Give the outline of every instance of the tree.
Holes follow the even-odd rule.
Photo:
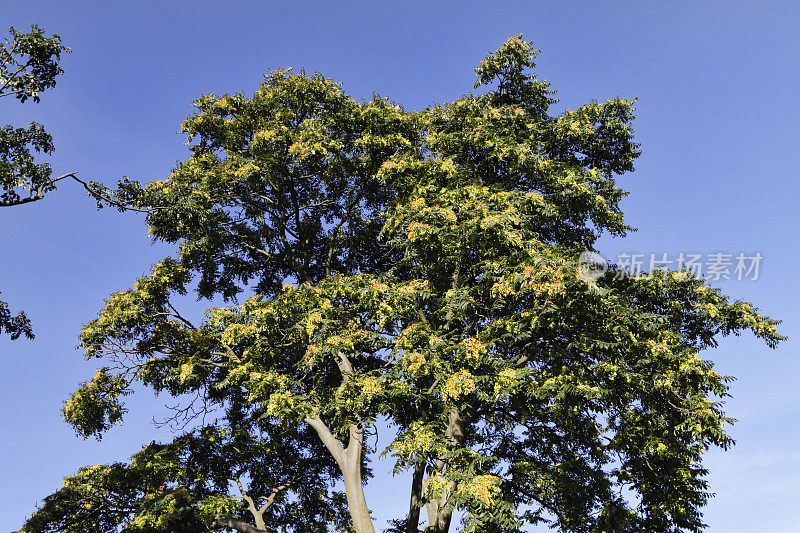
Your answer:
[[[255,465],[272,464],[281,473],[293,464],[291,455],[280,450],[281,439],[291,439],[315,458],[285,493],[286,508],[303,517],[309,510],[294,490],[340,480],[350,520],[325,523],[345,502],[322,489],[317,501],[329,509],[314,527],[349,527],[358,533],[375,531],[363,491],[377,421],[383,416],[398,434],[384,453],[396,458],[396,471],[412,470],[409,511],[394,522],[393,531],[418,532],[422,507],[429,517],[425,532],[449,532],[454,510],[463,511],[463,531],[516,532],[531,524],[545,524],[562,532],[702,531],[702,507],[709,497],[701,455],[711,446],[730,447],[722,404],[729,380],[699,355],[720,336],[750,330],[772,347],[782,339],[774,322],[743,301],[734,302],[685,271],[621,277],[614,269],[595,281],[585,281],[576,258],[605,232],[621,237],[630,229],[623,220],[615,177],[631,170],[639,151],[632,132],[633,102],[619,97],[551,115],[554,92],[532,72],[537,52],[520,36],[511,38],[476,67],[481,93],[413,113],[380,96],[358,103],[323,76],[274,71],[253,95],[202,96],[182,128],[195,140],[191,156],[163,180],[144,185],[124,179],[98,195],[119,208],[145,211],[153,238],[178,244],[177,257],[164,259],[130,290],[113,295],[79,336],[87,357],[111,361],[65,403],[64,416],[82,436],[101,435],[124,416],[122,399],[136,382],[190,401],[186,412],[217,415],[215,430],[229,438],[246,432],[249,452],[219,479],[244,466],[260,497],[283,480]],[[181,506],[147,507],[138,455],[128,466],[81,472],[83,496],[49,497],[23,531],[56,531],[65,522],[93,531],[81,514],[85,498],[94,497],[119,517],[125,531],[138,531],[138,517],[152,512],[165,522],[189,508],[200,530],[264,531],[243,489],[238,504],[217,484],[215,497],[231,506],[215,514],[203,509],[206,495],[178,477],[170,478],[170,490],[184,489]],[[193,286],[200,297],[251,295],[238,305],[210,309],[197,325],[180,313],[175,298]],[[131,470],[137,495],[113,497],[91,487],[115,468]],[[232,459],[221,447],[201,454],[185,453],[176,460],[179,465],[203,464],[206,470]],[[274,529],[291,531],[289,523],[275,523]],[[154,522],[147,531],[171,530]]]
[[[16,206],[40,200],[47,193],[55,189],[57,182],[68,177],[74,177],[74,172],[53,178],[50,164],[36,162],[35,153],[50,154],[54,148],[52,138],[40,123],[32,122],[25,128],[8,125],[0,127],[0,207]],[[30,99],[34,102],[40,102],[40,93],[55,86],[57,76],[63,73],[60,63],[62,53],[69,52],[69,48],[63,45],[58,34],[47,37],[42,29],[34,24],[29,32],[23,33],[10,27],[10,37],[0,44],[0,98],[12,96],[20,102]],[[34,338],[30,322],[22,311],[13,316],[5,302],[0,301],[0,334],[7,333],[14,340],[23,335],[29,338]]]

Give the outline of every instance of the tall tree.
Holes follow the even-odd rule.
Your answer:
[[[36,162],[36,153],[50,154],[54,148],[52,138],[39,123],[31,122],[28,127],[0,126],[0,207],[16,206],[40,200],[47,193],[55,189],[57,181],[75,176],[71,173],[54,178],[49,164]],[[55,86],[57,76],[63,73],[60,63],[61,54],[69,51],[58,35],[46,36],[42,29],[34,24],[26,34],[10,27],[9,36],[0,45],[0,98],[12,97],[23,103],[29,99],[35,102],[40,102],[40,93]],[[0,334],[5,333],[16,339],[23,335],[29,338],[34,338],[30,322],[23,312],[13,315],[5,302],[0,301]]]
[[[775,324],[746,302],[733,302],[684,270],[623,277],[614,269],[595,281],[585,281],[576,258],[604,232],[623,237],[626,231],[615,176],[630,171],[639,152],[632,135],[633,102],[616,97],[552,115],[553,91],[533,74],[536,51],[518,35],[487,56],[475,70],[484,92],[414,113],[380,97],[357,103],[322,76],[273,72],[252,97],[204,95],[183,128],[197,140],[188,159],[165,180],[143,185],[123,179],[115,190],[97,190],[98,195],[121,209],[144,210],[154,238],[179,244],[177,257],[165,259],[128,291],[113,295],[79,336],[87,357],[110,361],[65,404],[64,415],[82,436],[99,435],[123,417],[122,399],[136,382],[176,396],[198,398],[185,409],[218,416],[215,430],[226,436],[220,447],[150,463],[158,470],[164,464],[224,466],[224,480],[241,465],[260,498],[285,482],[276,472],[290,472],[293,458],[279,445],[286,439],[315,458],[286,491],[288,512],[311,512],[296,491],[340,479],[345,496],[319,489],[317,500],[329,510],[314,527],[348,527],[359,533],[375,531],[363,490],[377,420],[384,416],[398,433],[384,453],[396,458],[396,471],[411,470],[410,509],[394,522],[393,531],[419,532],[421,508],[427,510],[426,532],[450,532],[454,510],[463,512],[462,531],[517,532],[532,524],[546,524],[561,532],[697,532],[703,528],[701,510],[709,497],[701,455],[711,446],[730,446],[721,400],[727,393],[726,381],[700,353],[720,336],[748,329],[774,347],[781,339]],[[58,531],[67,520],[75,529],[95,527],[83,510],[89,497],[120,518],[114,526],[137,532],[138,516],[154,516],[147,531],[165,531],[178,511],[192,513],[194,528],[263,531],[252,496],[227,497],[221,481],[213,495],[231,508],[211,514],[203,493],[174,473],[168,486],[183,488],[181,505],[147,506],[149,474],[136,456],[130,464],[83,471],[31,517],[24,531]],[[251,295],[239,305],[211,309],[197,326],[179,312],[173,296],[187,292],[193,279],[200,297]],[[93,484],[106,475],[132,481],[134,494],[107,496]],[[251,453],[229,454],[226,440],[244,431]],[[346,524],[324,521],[338,510],[345,503],[351,517]],[[289,523],[274,522],[276,530],[291,531]],[[276,471],[258,470],[262,463],[274,464]]]

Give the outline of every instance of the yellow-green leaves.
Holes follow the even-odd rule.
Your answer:
[[[90,381],[85,383],[66,401],[62,411],[65,420],[74,427],[79,436],[86,438],[90,436],[95,436],[99,439],[103,433],[116,423],[120,422],[126,410],[122,405],[120,397],[129,394],[128,384],[123,377],[111,374],[108,368],[103,367],[97,370],[96,374]]]
[[[126,342],[135,338],[133,333],[161,326],[160,334],[169,335],[174,326],[182,327],[177,318],[169,310],[169,296],[172,292],[183,293],[189,277],[188,271],[174,260],[168,258],[153,266],[152,274],[139,278],[132,289],[113,294],[106,302],[98,317],[85,325],[80,334],[80,346],[84,348],[87,358],[101,356],[107,340]]]
[[[470,502],[486,508],[491,507],[495,502],[500,490],[498,477],[490,474],[476,475],[471,479],[459,485],[457,495],[465,499]]]
[[[443,392],[444,396],[452,400],[458,400],[460,397],[468,395],[475,391],[476,387],[474,377],[469,371],[462,369],[450,376],[446,381],[444,385]]]
[[[392,451],[397,457],[403,461],[411,461],[417,456],[422,456],[430,454],[443,444],[440,441],[440,437],[433,428],[425,426],[420,421],[414,421],[402,435],[397,438],[391,446]]]
[[[197,398],[184,412],[214,413],[222,426],[192,441],[192,460],[147,459],[171,472],[170,482],[149,487],[142,498],[155,512],[139,513],[127,527],[168,531],[185,509],[202,516],[235,511],[237,502],[215,490],[188,494],[177,489],[216,472],[215,487],[225,487],[250,463],[252,485],[268,499],[268,476],[292,470],[304,485],[281,504],[306,507],[272,515],[299,522],[309,531],[343,513],[315,514],[340,466],[339,450],[369,450],[370,426],[383,417],[398,429],[390,447],[398,470],[425,467],[422,504],[440,500],[440,510],[463,509],[465,531],[518,531],[528,522],[572,532],[617,531],[696,532],[707,495],[701,456],[710,447],[731,444],[720,400],[728,393],[727,382],[702,355],[718,336],[749,329],[772,346],[781,339],[773,322],[744,302],[732,302],[687,273],[626,277],[609,272],[589,286],[578,278],[576,258],[604,232],[622,236],[627,229],[618,203],[625,194],[614,181],[640,155],[632,137],[633,101],[616,98],[550,116],[552,90],[531,71],[537,51],[518,35],[487,56],[475,72],[486,91],[414,113],[380,97],[358,103],[327,77],[283,70],[270,73],[254,95],[204,95],[195,102],[198,111],[182,125],[192,141],[192,154],[165,179],[143,187],[124,181],[114,193],[121,203],[145,211],[154,239],[178,244],[177,259],[163,261],[129,290],[113,295],[80,337],[87,355],[113,358],[118,370],[103,369],[68,401],[64,414],[84,436],[102,432],[122,416],[120,400],[132,379],[179,397]],[[184,291],[193,278],[198,296],[225,299],[196,323],[181,314],[169,296]],[[181,477],[195,459],[209,470]],[[360,447],[344,441],[361,436]],[[308,459],[300,472],[295,462]]]

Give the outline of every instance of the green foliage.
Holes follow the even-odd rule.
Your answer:
[[[67,47],[63,46],[58,35],[47,37],[41,29],[34,25],[27,34],[10,28],[10,37],[0,44],[0,98],[11,96],[24,103],[28,98],[39,103],[41,92],[56,85],[55,78],[63,72],[59,64],[61,53],[70,51]],[[9,125],[0,125],[0,207],[16,205],[40,199],[45,193],[54,189],[56,180],[51,180],[51,169],[49,163],[36,163],[34,153],[49,154],[54,149],[52,139],[41,124],[33,122],[26,129]],[[13,341],[23,335],[33,339],[31,323],[22,311],[13,316],[5,302],[0,301],[0,334],[8,333]],[[24,198],[20,195],[21,190],[30,191],[30,195]]]
[[[36,102],[40,101],[40,93],[55,86],[57,76],[63,73],[60,63],[62,53],[69,52],[69,48],[63,46],[58,35],[46,36],[43,30],[34,25],[29,32],[23,33],[11,28],[10,37],[0,44],[0,98],[13,96],[22,103],[29,98]],[[35,163],[34,152],[49,154],[54,148],[52,139],[41,124],[33,122],[26,128],[17,128],[7,125],[0,127],[0,206],[17,204],[38,199],[55,188],[49,163]],[[25,198],[20,195],[19,190],[30,190],[30,196]]]
[[[168,179],[143,186],[123,179],[115,191],[103,191],[112,205],[149,211],[148,220],[154,239],[180,243],[180,263],[199,274],[198,293],[206,298],[218,294],[231,299],[250,282],[258,293],[274,296],[286,279],[317,281],[331,273],[375,269],[385,258],[377,239],[383,210],[394,199],[395,191],[384,184],[376,172],[392,154],[417,147],[417,117],[388,100],[377,98],[362,104],[347,96],[338,84],[320,75],[293,75],[284,69],[270,73],[250,99],[240,95],[204,95],[194,102],[198,112],[183,123],[182,128],[195,143],[191,145],[192,156],[173,170]]]
[[[5,333],[9,334],[13,341],[23,335],[30,339],[34,338],[32,327],[30,321],[22,311],[13,316],[6,303],[0,300],[0,334]]]
[[[99,439],[101,434],[120,421],[126,411],[120,401],[120,396],[127,394],[125,379],[119,375],[110,374],[110,368],[99,368],[92,380],[83,384],[64,405],[63,410],[64,418],[75,427],[79,435],[85,438],[92,435],[97,435]]]
[[[345,528],[343,495],[328,492],[326,483],[351,474],[371,453],[370,431],[381,416],[389,420],[398,435],[383,453],[396,457],[395,472],[421,467],[424,479],[414,493],[429,511],[429,531],[447,532],[453,509],[466,511],[462,531],[517,532],[527,524],[545,524],[562,532],[697,532],[703,528],[701,511],[709,496],[702,456],[711,446],[730,447],[723,404],[728,382],[701,353],[721,336],[749,330],[773,348],[781,339],[774,322],[745,302],[733,302],[685,271],[627,278],[610,273],[591,284],[580,279],[576,258],[605,232],[621,237],[629,228],[623,219],[615,176],[630,171],[639,152],[632,133],[633,102],[619,97],[552,116],[553,91],[530,71],[537,51],[517,36],[489,55],[475,71],[485,92],[414,113],[378,96],[358,103],[324,76],[270,72],[255,95],[202,96],[183,128],[194,141],[191,156],[164,179],[145,185],[123,179],[114,190],[97,188],[104,203],[145,212],[154,239],[178,244],[177,256],[158,264],[130,290],[112,296],[80,335],[87,357],[110,358],[117,366],[80,388],[64,411],[81,436],[100,434],[123,413],[118,401],[136,382],[179,398],[203,398],[186,409],[217,416],[224,440],[248,437],[236,467],[247,467],[252,490],[263,497],[298,460],[281,442],[308,459],[290,490],[301,507],[268,507],[274,528],[283,532],[312,509],[319,509],[303,531]],[[239,304],[209,309],[200,324],[185,319],[170,298],[192,288],[202,297],[249,295]],[[192,491],[186,479],[169,478],[190,494],[173,509],[190,508],[206,518],[232,502],[221,484],[213,492]],[[205,455],[185,454],[179,464],[228,464],[230,452],[210,446]],[[166,503],[152,512],[156,523],[177,513]],[[394,526],[414,529],[413,518],[401,517]],[[219,479],[236,479],[232,467]],[[354,492],[347,488],[354,518]]]
[[[235,435],[214,426],[204,426],[167,444],[150,443],[133,456],[129,462],[84,467],[75,475],[64,478],[64,487],[45,499],[41,507],[29,518],[21,532],[105,533],[111,531],[165,533],[224,531],[217,521],[217,516],[231,516],[243,519],[248,512],[240,497],[228,493],[233,480],[248,485],[247,494],[256,500],[270,497],[275,487],[286,484],[293,488],[279,493],[265,515],[266,522],[283,531],[299,532],[328,531],[327,526],[341,510],[340,496],[330,490],[328,481],[323,475],[301,482],[299,475],[314,463],[324,473],[324,463],[311,456],[304,456],[302,445],[290,437],[270,442],[262,440],[254,441],[245,431]],[[285,462],[275,463],[275,457],[286,454]],[[288,459],[295,456],[294,465]]]
[[[0,77],[3,81],[2,90],[4,95],[12,95],[23,103],[30,97],[35,103],[40,101],[39,94],[45,90],[55,86],[57,76],[63,73],[59,63],[62,52],[69,52],[69,48],[62,46],[59,35],[46,36],[43,30],[36,25],[32,25],[30,32],[24,33],[16,30],[12,27],[9,31],[10,37],[0,44],[0,57],[2,61],[0,65]]]

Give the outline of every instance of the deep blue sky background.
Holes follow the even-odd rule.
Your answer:
[[[471,91],[476,63],[509,36],[522,32],[542,50],[537,71],[559,92],[559,109],[613,96],[638,97],[637,137],[644,151],[635,173],[619,180],[632,194],[623,203],[628,222],[640,229],[625,240],[602,242],[607,257],[621,252],[759,252],[764,256],[760,280],[720,282],[731,296],[752,301],[770,315],[785,320],[782,331],[793,338],[773,352],[748,337],[726,340],[710,354],[721,372],[737,376],[728,412],[740,421],[731,431],[739,443],[731,452],[708,455],[714,498],[705,516],[714,533],[799,532],[796,504],[800,488],[800,446],[797,343],[798,329],[798,144],[800,132],[800,4],[784,2],[598,2],[592,3],[418,2],[60,2],[4,1],[0,7],[0,29],[26,29],[32,22],[60,35],[74,51],[62,61],[66,73],[39,105],[0,101],[0,123],[43,122],[55,137],[57,150],[51,160],[56,173],[78,170],[80,176],[110,182],[123,175],[145,180],[165,177],[176,161],[188,156],[177,126],[191,111],[189,101],[204,92],[254,91],[267,67],[295,66],[320,71],[337,80],[356,98],[368,98],[374,90],[416,109]],[[60,418],[59,407],[80,382],[92,376],[96,361],[85,362],[74,348],[80,325],[94,317],[108,293],[126,288],[170,248],[149,245],[141,217],[96,209],[73,183],[63,183],[60,190],[39,203],[0,211],[0,290],[13,307],[25,309],[36,325],[36,341],[0,341],[0,531],[16,530],[41,498],[60,487],[61,478],[86,464],[123,460],[153,438],[170,439],[168,430],[157,431],[148,423],[156,403],[147,393],[132,399],[126,425],[112,430],[102,442],[78,440]],[[383,481],[380,475],[368,487],[368,502],[380,519],[399,515],[407,506],[408,490],[405,478]],[[378,472],[391,468],[386,462],[375,465]]]

